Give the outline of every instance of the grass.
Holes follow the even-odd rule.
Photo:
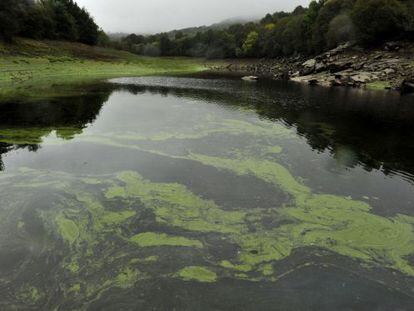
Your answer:
[[[201,59],[187,58],[155,58],[138,56],[128,52],[89,46],[76,43],[45,41],[38,41],[23,39],[18,39],[15,43],[11,44],[0,43],[0,98],[23,97],[33,97],[49,95],[54,96],[59,95],[55,87],[90,82],[116,77],[194,73],[208,69],[209,65],[207,61]]]
[[[374,81],[376,82],[371,82],[366,85],[366,88],[370,90],[385,90],[391,88],[391,86],[390,82],[384,81]]]

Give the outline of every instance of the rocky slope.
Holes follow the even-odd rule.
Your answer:
[[[372,50],[366,50],[348,43],[313,58],[307,59],[301,57],[266,60],[232,61],[229,65],[213,68],[220,71],[245,73],[256,76],[277,79],[289,79],[294,81],[316,85],[329,86],[345,86],[378,89],[393,89],[405,92],[414,92],[414,43],[389,42],[380,48]]]

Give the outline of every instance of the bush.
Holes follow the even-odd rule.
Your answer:
[[[10,41],[14,36],[22,36],[37,39],[55,39],[73,41],[77,41],[88,44],[93,45],[97,44],[99,37],[99,28],[86,10],[82,9],[72,0],[44,0],[40,1],[28,0],[0,0],[0,38]]]
[[[355,5],[352,12],[352,18],[357,30],[357,35],[360,42],[366,45],[376,44],[391,38],[394,39],[403,34],[405,21],[407,17],[405,13],[404,7],[398,0],[358,0]]]
[[[328,48],[333,48],[343,43],[355,41],[356,37],[355,36],[355,28],[353,22],[351,18],[348,14],[342,14],[337,16],[330,22],[329,29],[327,35],[327,40]]]

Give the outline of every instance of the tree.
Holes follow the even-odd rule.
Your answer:
[[[327,40],[328,48],[333,48],[339,45],[339,44],[355,40],[355,28],[351,18],[348,14],[341,14],[332,19],[330,23],[328,32],[327,33]]]
[[[54,8],[55,31],[57,38],[70,41],[77,41],[79,38],[78,26],[77,26],[75,18],[68,12],[65,1],[61,0],[56,2]]]
[[[395,39],[395,38],[404,32],[404,25],[407,17],[404,10],[404,6],[397,0],[358,0],[355,5],[352,12],[352,18],[357,30],[357,34],[359,41],[366,45],[376,44],[391,38]]]
[[[22,21],[26,8],[26,7],[30,5],[30,1],[20,0],[0,0],[0,38],[7,41],[11,41],[14,36],[19,33],[22,26]]]
[[[52,12],[46,7],[38,4],[32,6],[26,13],[23,20],[19,35],[26,37],[37,39],[53,39],[56,37],[55,30],[55,23]]]
[[[162,34],[159,40],[159,46],[160,52],[162,56],[171,56],[173,53],[174,46],[167,34]]]
[[[255,56],[259,35],[256,31],[253,31],[249,33],[242,47],[243,54],[248,57]]]
[[[6,40],[10,40],[15,36],[21,36],[38,39],[53,39],[75,41],[93,45],[98,42],[99,34],[99,29],[93,19],[85,9],[82,9],[72,0],[0,0],[0,39]]]

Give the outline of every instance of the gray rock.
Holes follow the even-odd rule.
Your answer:
[[[246,76],[241,78],[243,79],[241,80],[247,81],[251,81],[249,82],[256,81],[258,80],[258,77],[256,76]]]
[[[368,73],[360,72],[362,73],[359,73],[350,77],[351,81],[358,84],[364,84],[372,80],[372,76]]]
[[[310,68],[314,69],[317,63],[317,60],[315,59],[311,59],[307,61],[302,64],[302,66],[306,68]]]
[[[386,75],[391,75],[389,74],[395,73],[395,70],[391,68],[388,68],[383,71]]]
[[[349,61],[345,60],[346,61],[339,61],[329,64],[328,68],[331,73],[335,73],[338,72],[351,68],[351,67],[353,63]]]
[[[404,79],[401,85],[400,90],[401,88],[401,93],[406,94],[410,93],[414,93],[414,77],[409,78],[405,79]]]

